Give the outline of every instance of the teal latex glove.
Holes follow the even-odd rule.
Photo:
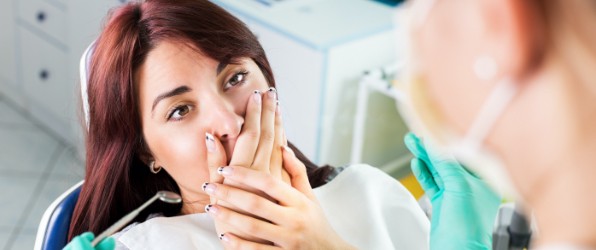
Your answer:
[[[500,198],[487,184],[464,168],[452,157],[439,154],[423,144],[421,140],[410,132],[404,140],[407,147],[415,157],[411,162],[412,171],[431,201],[432,208],[430,249],[492,249],[492,231],[498,208],[501,202]]]
[[[115,249],[115,240],[111,237],[107,237],[94,247],[91,244],[91,243],[95,237],[93,233],[89,232],[86,232],[73,238],[69,244],[62,249],[65,250],[111,250]]]

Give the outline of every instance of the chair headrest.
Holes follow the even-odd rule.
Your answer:
[[[91,58],[95,48],[95,41],[93,41],[87,48],[81,57],[80,62],[80,74],[81,94],[84,114],[87,130],[89,129],[89,121],[90,123],[89,110],[88,93],[87,91],[88,87],[88,83]]]

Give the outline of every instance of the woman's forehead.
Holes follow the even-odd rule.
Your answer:
[[[175,65],[191,63],[193,64],[189,66],[195,65],[204,66],[210,66],[215,65],[219,62],[207,56],[199,50],[185,43],[165,41],[158,44],[148,53],[146,62],[149,61],[154,64],[158,64]]]
[[[198,50],[188,45],[174,42],[161,42],[149,52],[145,61],[135,73],[135,81],[139,94],[143,95],[158,92],[164,88],[175,85],[188,85],[188,86],[214,82],[217,78],[221,76],[227,67],[236,65],[240,65],[252,68],[258,67],[250,58],[239,58],[231,60],[227,63],[219,62],[205,55]]]
[[[193,68],[192,70],[197,70],[197,68],[213,71],[217,74],[221,73],[228,65],[242,65],[254,63],[253,59],[246,57],[237,57],[229,59],[223,61],[219,61],[208,56],[195,46],[191,44],[179,42],[166,41],[158,43],[156,47],[150,51],[145,62],[145,68],[155,67],[178,68],[180,69]]]

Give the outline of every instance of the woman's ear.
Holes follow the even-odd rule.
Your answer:
[[[154,160],[154,158],[150,155],[143,154],[139,154],[139,158],[145,165],[149,165],[150,162]]]
[[[518,78],[522,78],[533,71],[541,61],[544,54],[546,42],[545,35],[546,29],[544,19],[544,14],[539,1],[529,0],[489,0],[485,1],[479,1],[486,32],[485,38],[486,46],[490,46],[489,50],[496,61],[500,66],[500,74]]]
[[[143,142],[141,147],[138,151],[137,154],[139,158],[145,165],[149,165],[150,162],[155,160],[153,156],[145,143]]]

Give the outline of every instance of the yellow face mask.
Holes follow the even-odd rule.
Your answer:
[[[397,97],[397,108],[410,130],[436,146],[436,150],[451,154],[469,170],[477,174],[487,181],[492,187],[504,197],[515,200],[518,196],[500,159],[484,147],[484,142],[486,138],[493,129],[494,125],[500,117],[517,92],[517,85],[507,77],[502,78],[485,101],[469,128],[464,135],[459,135],[450,126],[441,110],[430,94],[429,85],[425,76],[427,72],[423,72],[417,60],[417,49],[413,40],[416,31],[424,26],[435,4],[436,0],[419,0],[398,11],[396,18],[396,31],[399,41],[405,42],[405,47],[403,52],[406,56],[404,67],[393,84],[393,88]],[[399,27],[406,27],[400,30]]]

